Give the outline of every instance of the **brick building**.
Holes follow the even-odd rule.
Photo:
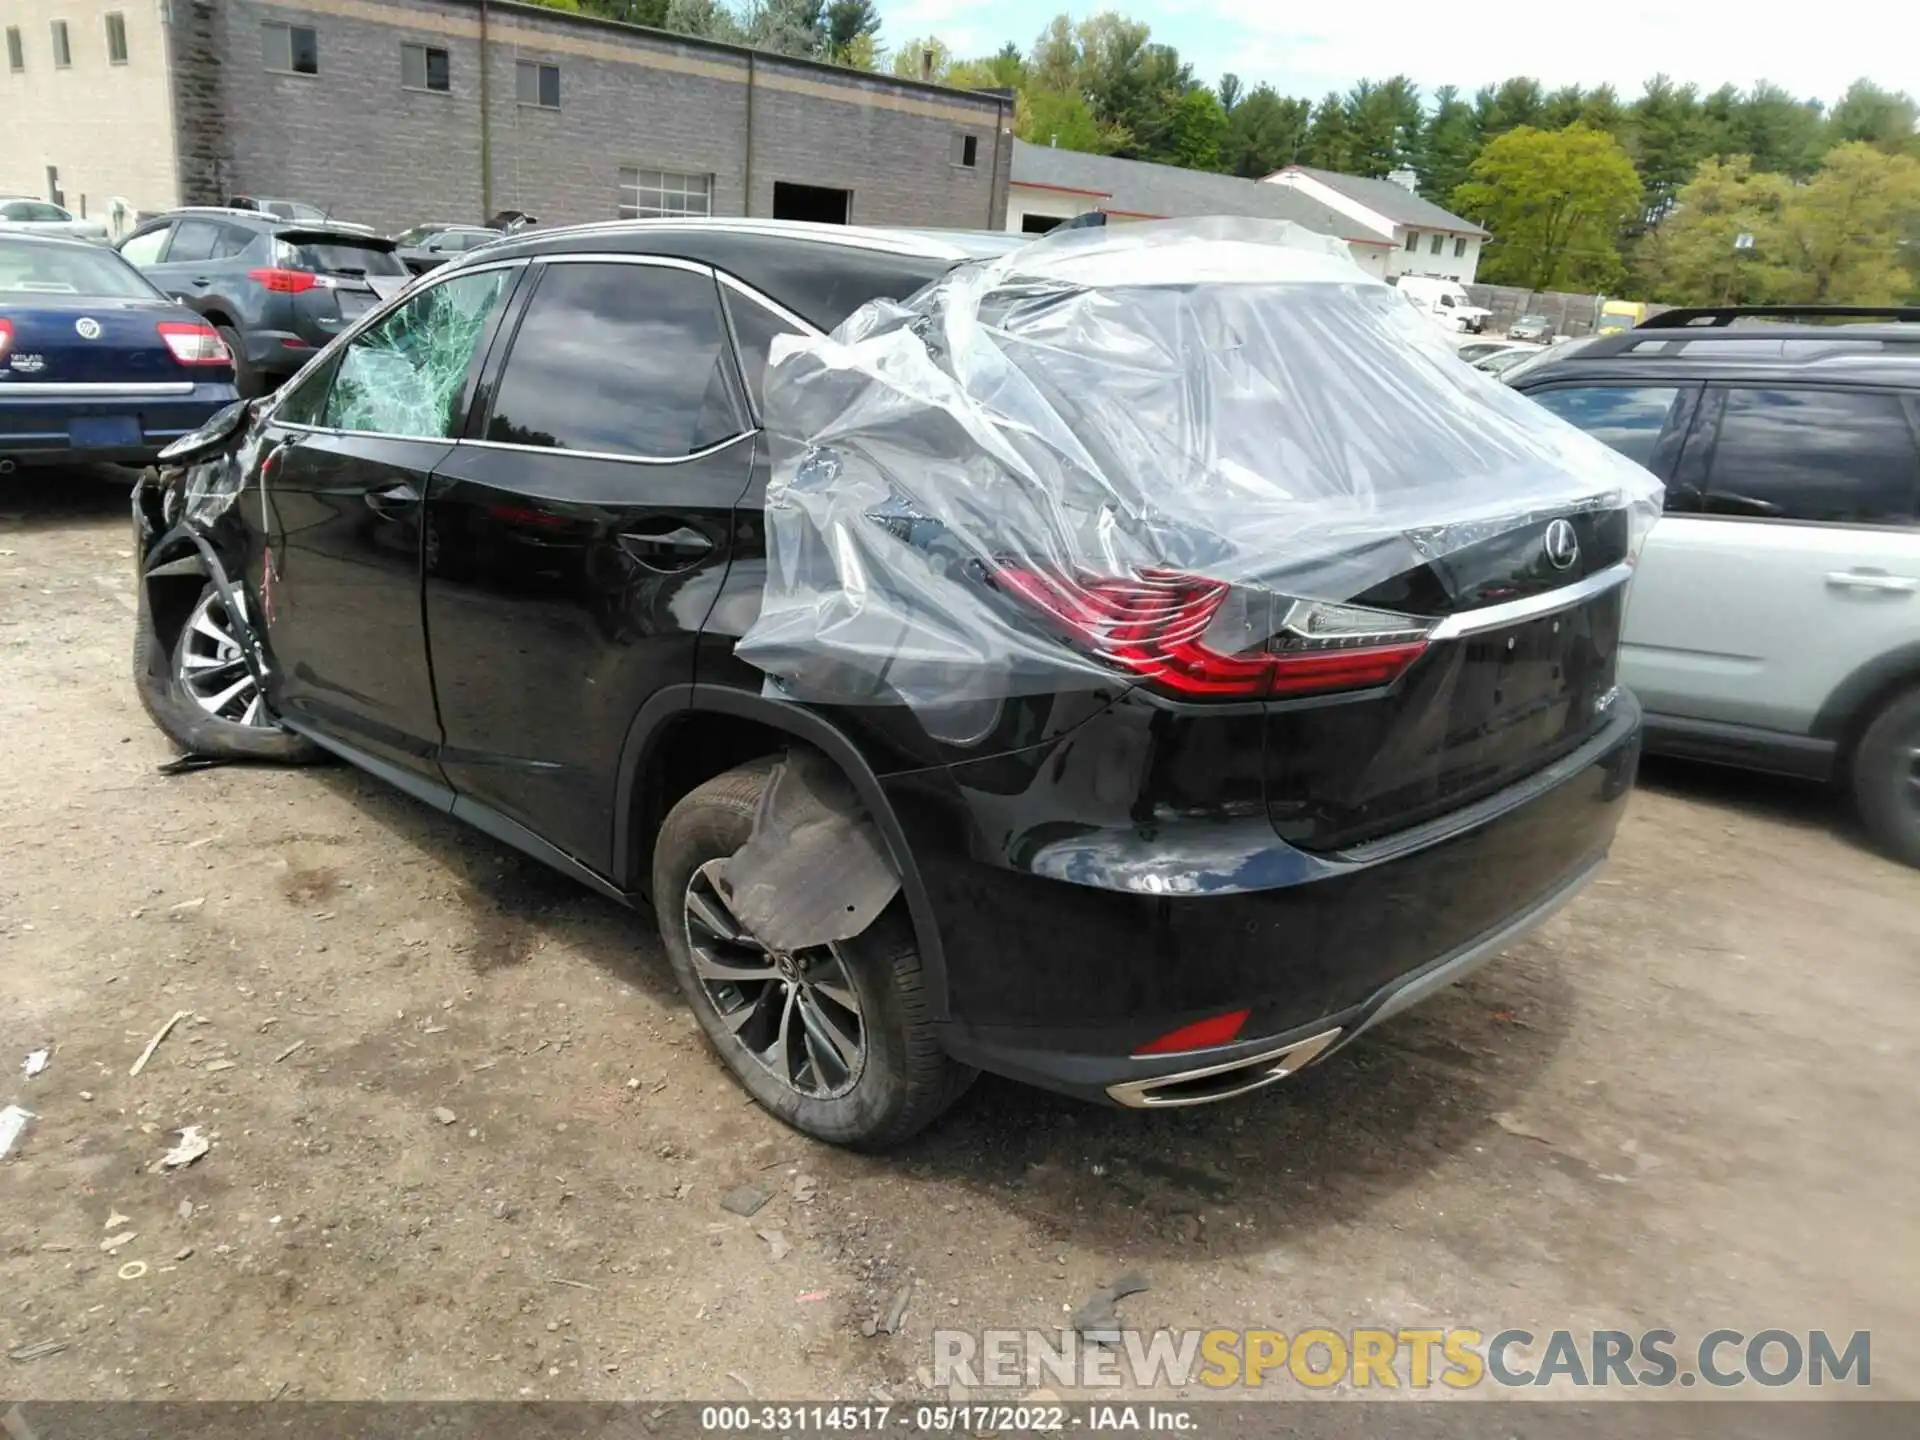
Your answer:
[[[552,224],[661,213],[769,216],[988,229],[1004,225],[1012,143],[1011,99],[847,70],[500,0],[9,0],[0,68],[0,191],[63,197],[70,208],[104,216],[111,196],[144,211],[247,194],[298,199],[388,231],[422,220],[476,220],[501,209],[523,209]]]

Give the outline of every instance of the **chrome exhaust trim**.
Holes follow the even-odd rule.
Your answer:
[[[1173,1073],[1111,1085],[1106,1092],[1116,1103],[1132,1108],[1167,1108],[1200,1105],[1234,1098],[1292,1075],[1322,1055],[1344,1032],[1339,1026],[1265,1053]]]

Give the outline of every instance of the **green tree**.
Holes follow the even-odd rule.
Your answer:
[[[753,0],[745,28],[748,43],[759,49],[804,58],[817,58],[828,52],[825,18],[825,0]]]
[[[1459,98],[1457,87],[1443,86],[1435,92],[1433,110],[1426,120],[1422,143],[1422,195],[1445,206],[1457,188],[1467,180],[1470,167],[1480,148],[1471,107]]]
[[[1789,303],[1890,304],[1911,295],[1914,277],[1902,258],[1901,245],[1920,233],[1920,159],[1904,154],[1889,154],[1864,141],[1851,141],[1835,147],[1812,180],[1794,189],[1785,207],[1777,231],[1778,259],[1787,274],[1780,298]]]
[[[827,43],[833,56],[838,59],[849,52],[859,38],[865,37],[876,42],[881,26],[881,19],[873,0],[834,0],[825,7],[824,24]]]
[[[1225,169],[1244,178],[1259,179],[1292,163],[1301,155],[1312,109],[1306,101],[1282,97],[1269,86],[1261,84],[1237,103],[1230,116],[1222,157]]]
[[[1473,163],[1468,181],[1453,195],[1453,208],[1487,227],[1493,236],[1480,272],[1488,281],[1544,289],[1594,290],[1610,286],[1623,271],[1616,241],[1622,227],[1638,213],[1643,192],[1629,156],[1612,137],[1577,124],[1553,133],[1524,125],[1491,141]]]
[[[1016,114],[1015,134],[1032,144],[1095,153],[1107,153],[1107,138],[1096,122],[1083,96],[1075,92],[1029,89],[1020,96]]]
[[[1830,133],[1835,144],[1858,141],[1873,145],[1890,154],[1916,153],[1916,123],[1920,118],[1920,109],[1913,98],[1905,92],[1890,92],[1863,78],[1854,82],[1833,109],[1830,119]]]
[[[744,39],[741,29],[732,12],[716,0],[669,0],[664,20],[664,27],[677,33],[720,41],[738,43]]]
[[[1819,101],[1799,101],[1780,86],[1764,80],[1752,87],[1739,111],[1739,152],[1751,156],[1755,170],[1806,178],[1817,169],[1824,146],[1824,124]]]
[[[1078,37],[1069,16],[1062,14],[1051,20],[1036,40],[1029,58],[1028,67],[1033,83],[1041,89],[1062,94],[1080,92],[1082,80],[1082,56]]]
[[[1702,133],[1697,95],[1693,85],[1677,86],[1665,74],[1658,74],[1647,82],[1642,97],[1632,106],[1628,146],[1643,184],[1646,206],[1645,223],[1656,224],[1670,208],[1680,187],[1691,177],[1703,156]]]
[[[1678,195],[1672,214],[1636,246],[1634,266],[1644,294],[1674,304],[1756,304],[1777,300],[1787,285],[1780,257],[1779,227],[1794,187],[1785,176],[1756,170],[1750,157],[1740,155],[1724,160],[1706,160]]]
[[[600,15],[606,18],[653,28],[665,28],[669,0],[582,0],[578,7],[582,12]]]
[[[1197,170],[1214,171],[1222,169],[1222,148],[1228,133],[1228,117],[1214,93],[1205,87],[1197,87],[1180,96],[1172,105],[1166,150],[1170,163]]]
[[[1404,164],[1413,164],[1418,159],[1424,115],[1417,87],[1402,74],[1378,84],[1363,79],[1345,99],[1346,122],[1350,136],[1350,161],[1356,173],[1375,177],[1384,176]]]
[[[1531,77],[1512,77],[1495,87],[1485,87],[1476,93],[1474,104],[1476,130],[1483,142],[1522,125],[1539,127],[1544,123],[1546,103],[1540,83]]]
[[[1238,75],[1232,72],[1222,73],[1217,89],[1217,95],[1224,112],[1230,117],[1243,95],[1243,83]]]
[[[1618,140],[1624,140],[1628,130],[1629,118],[1627,109],[1622,105],[1614,88],[1609,84],[1603,84],[1585,94],[1578,119],[1589,128],[1606,132]]]
[[[1329,92],[1312,111],[1310,122],[1302,144],[1302,162],[1314,167],[1343,172],[1351,171],[1354,159],[1354,141],[1343,100],[1337,93]]]
[[[946,81],[955,60],[951,50],[938,36],[915,37],[903,43],[893,55],[891,70],[895,76],[913,79],[923,78],[923,56],[932,55],[926,71],[927,78],[940,82]]]
[[[1542,128],[1557,130],[1562,129],[1582,119],[1586,98],[1581,86],[1575,84],[1559,88],[1545,97],[1541,118]]]

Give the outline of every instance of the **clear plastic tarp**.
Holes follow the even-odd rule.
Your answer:
[[[1214,652],[1262,642],[1262,617],[1295,600],[1350,601],[1395,576],[1513,529],[1592,508],[1630,512],[1634,551],[1660,510],[1662,487],[1650,473],[1457,359],[1450,340],[1395,289],[1364,274],[1340,242],[1283,222],[1208,219],[1069,231],[953,271],[904,302],[871,302],[828,337],[776,341],[764,394],[773,473],[767,498],[768,576],[762,613],[737,646],[781,694],[819,702],[904,703],[917,709],[1140,679],[1139,638],[1200,626]]]

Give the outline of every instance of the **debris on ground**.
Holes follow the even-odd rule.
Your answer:
[[[176,1025],[181,1021],[191,1017],[192,1011],[177,1011],[160,1027],[149,1041],[129,1070],[129,1078],[138,1077],[159,1046]]]
[[[130,1230],[120,1230],[108,1236],[100,1242],[99,1247],[102,1252],[113,1253],[123,1245],[136,1237],[138,1232]]]
[[[187,754],[156,766],[156,773],[169,777],[177,776],[236,763],[232,757]]]
[[[771,1192],[754,1184],[743,1184],[727,1192],[721,1199],[721,1208],[744,1218],[751,1217],[763,1207],[771,1197]]]
[[[45,1070],[49,1061],[51,1052],[47,1049],[40,1049],[28,1054],[23,1063],[23,1074],[25,1078],[33,1078]]]
[[[1129,1272],[1094,1292],[1072,1316],[1072,1327],[1088,1340],[1099,1344],[1118,1345],[1121,1338],[1120,1321],[1115,1308],[1117,1302],[1130,1295],[1146,1291],[1151,1287],[1145,1277],[1136,1272]]]
[[[915,1279],[910,1277],[894,1293],[885,1312],[869,1318],[862,1326],[862,1334],[870,1338],[877,1334],[895,1335],[901,1331],[915,1289]]]
[[[10,1153],[25,1131],[27,1122],[35,1117],[34,1113],[12,1104],[0,1109],[0,1158]]]
[[[132,1260],[122,1265],[117,1272],[117,1277],[123,1281],[137,1280],[145,1277],[149,1270],[148,1262],[141,1260]]]
[[[307,1043],[303,1040],[297,1040],[277,1055],[273,1062],[277,1064],[289,1058]]]
[[[23,1363],[57,1354],[69,1348],[71,1342],[66,1340],[48,1340],[25,1345],[9,1352],[8,1357],[11,1361]]]
[[[756,1233],[769,1245],[771,1260],[776,1263],[784,1259],[791,1251],[792,1247],[781,1230],[769,1228],[760,1230]]]
[[[817,1192],[817,1180],[811,1175],[803,1172],[795,1177],[792,1188],[794,1199],[801,1203],[811,1203]]]
[[[184,1199],[179,1202],[176,1213],[181,1221],[190,1221],[194,1213],[194,1206],[192,1200]]]
[[[432,1113],[435,1120],[443,1126],[451,1125],[456,1123],[457,1117],[453,1111],[443,1106],[435,1108]]]
[[[116,1210],[112,1210],[104,1224],[103,1229],[109,1231],[125,1225],[131,1223],[131,1217],[121,1213]]]
[[[200,1133],[198,1126],[190,1125],[178,1131],[181,1140],[150,1168],[150,1173],[157,1173],[164,1169],[177,1169],[190,1165],[207,1153],[211,1149],[210,1141]]]

